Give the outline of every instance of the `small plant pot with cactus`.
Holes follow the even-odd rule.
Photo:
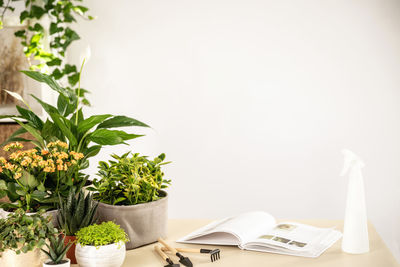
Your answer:
[[[76,238],[76,234],[80,229],[96,223],[96,213],[98,204],[94,203],[91,194],[85,195],[83,190],[76,194],[73,188],[69,192],[68,197],[64,199],[60,197],[59,200],[59,212],[57,218],[57,223],[64,233],[65,236],[64,241],[65,244],[72,243],[71,247],[67,249],[66,256],[70,259],[72,264],[76,264],[77,263],[75,255]]]
[[[126,251],[125,243],[129,241],[128,237],[124,230],[118,225],[110,221],[108,222],[104,222],[98,225],[93,225],[80,229],[76,234],[77,238],[77,242],[75,254],[78,263],[80,267],[110,267],[108,266],[121,267],[125,259]]]
[[[49,258],[49,260],[48,260],[43,263],[43,267],[57,266],[58,267],[70,267],[71,262],[69,258],[65,259],[65,256],[68,250],[72,245],[72,243],[69,243],[65,244],[65,239],[62,235],[58,235],[56,236],[52,236],[49,238],[50,244],[46,244],[48,250],[46,250],[42,249],[42,250]]]

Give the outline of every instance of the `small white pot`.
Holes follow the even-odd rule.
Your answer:
[[[79,243],[76,245],[75,254],[77,261],[80,267],[121,267],[125,259],[126,250],[125,243],[119,242],[120,243],[109,244],[111,245],[100,246],[96,248],[95,246],[81,246]]]
[[[43,263],[43,267],[70,267],[70,259],[66,259],[68,258],[64,259],[68,261],[67,262],[58,264],[49,264],[53,261],[50,260],[47,260],[47,261]]]

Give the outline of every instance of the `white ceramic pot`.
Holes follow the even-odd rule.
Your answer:
[[[39,249],[35,249],[35,250],[25,253],[21,253],[18,255],[13,251],[11,250],[7,250],[3,252],[0,258],[0,266],[3,267],[27,267],[29,264],[29,267],[42,267],[42,263],[43,263],[46,257],[44,253]]]
[[[43,267],[70,267],[70,259],[65,259],[67,262],[62,263],[58,264],[49,264],[53,261],[49,260],[44,263],[43,262]]]
[[[96,248],[95,246],[81,246],[79,243],[76,245],[75,254],[77,261],[80,267],[121,267],[125,259],[126,249],[125,245],[122,241],[118,243],[110,244],[111,245],[100,246]]]

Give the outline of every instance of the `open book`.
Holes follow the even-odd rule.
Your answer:
[[[275,219],[268,213],[259,211],[255,211],[228,218],[213,222],[182,238],[176,241],[182,243],[222,245],[235,245],[242,249],[291,255],[309,257],[317,257],[336,242],[343,235],[338,231],[331,228],[319,228],[307,225],[291,222],[285,222],[277,224]]]

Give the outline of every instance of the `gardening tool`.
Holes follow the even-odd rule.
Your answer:
[[[158,253],[168,264],[163,267],[180,267],[180,264],[176,264],[162,251],[160,247],[156,245],[154,248]]]
[[[172,253],[179,257],[179,262],[188,267],[193,267],[193,265],[189,258],[187,257],[185,257],[181,254],[174,248],[168,245],[163,239],[159,238],[158,241],[162,244]]]
[[[220,250],[218,249],[212,249],[214,250],[208,249],[199,249],[181,248],[175,248],[178,252],[193,253],[199,253],[210,254],[211,262],[213,262],[220,259]],[[161,247],[162,251],[168,251],[168,249],[164,247]]]

